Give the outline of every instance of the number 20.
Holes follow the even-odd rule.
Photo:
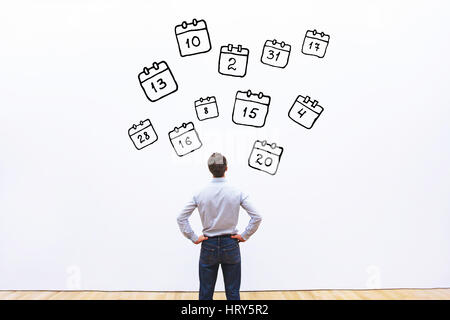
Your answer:
[[[264,161],[264,165],[268,167],[273,163],[273,159],[269,157],[266,157]],[[263,155],[258,153],[257,156],[257,158],[255,162],[259,164],[259,165],[263,165],[263,162],[262,164],[261,159],[265,158],[263,156]]]

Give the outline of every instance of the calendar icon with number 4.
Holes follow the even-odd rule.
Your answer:
[[[323,112],[323,107],[320,106],[316,100],[312,100],[309,96],[304,97],[304,96],[299,95],[296,99],[293,105],[289,111],[288,116],[295,122],[308,129],[311,129],[316,121]]]
[[[310,55],[315,56],[319,58],[323,58],[324,57],[331,37],[323,32],[318,33],[315,29],[314,31],[308,30],[305,35],[302,48],[302,53],[306,55]]]
[[[291,50],[291,46],[283,42],[277,42],[277,40],[267,40],[264,46],[261,58],[261,62],[268,65],[275,67],[281,68],[285,68],[288,63]]]
[[[255,127],[263,127],[265,124],[269,109],[270,102],[271,100],[270,96],[265,96],[262,92],[255,94],[249,90],[247,91],[238,91],[236,95],[233,111],[232,117],[232,121],[236,124]]]
[[[197,118],[201,121],[208,119],[215,118],[219,116],[218,106],[217,105],[216,99],[213,95],[212,97],[203,98],[199,98],[201,99],[195,101],[195,111],[196,109]]]
[[[274,143],[270,144],[265,140],[261,141],[257,139],[254,144],[250,155],[248,161],[249,166],[253,168],[270,174],[275,175],[278,169],[281,157],[283,153],[283,147],[278,146]]]
[[[207,52],[211,50],[211,46],[210,39],[206,22],[203,20],[199,20],[193,19],[192,23],[183,22],[182,24],[175,27],[175,32],[178,44],[179,52],[182,57],[187,56],[194,55]]]
[[[222,46],[220,51],[218,72],[221,74],[231,76],[238,77],[242,77],[246,76],[249,54],[249,50],[239,45],[235,48],[231,43],[227,46]]]
[[[197,132],[192,121],[187,123],[183,123],[181,127],[176,127],[171,131],[169,133],[169,139],[177,155],[181,157],[194,151],[198,149],[202,146],[202,142],[201,142]]]
[[[146,66],[138,76],[140,84],[145,94],[150,101],[154,102],[178,90],[178,86],[172,73],[169,67],[165,61],[160,61],[162,62],[152,64],[152,67],[148,68]]]
[[[133,126],[128,130],[128,134],[134,145],[138,150],[142,149],[152,144],[159,139],[150,120],[146,119],[146,120],[142,121],[138,124],[133,124]]]

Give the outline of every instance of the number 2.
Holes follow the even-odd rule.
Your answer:
[[[228,70],[234,70],[235,72],[236,68],[234,67],[232,67],[236,64],[236,60],[235,58],[231,58],[227,61],[230,62],[231,62],[228,66]]]

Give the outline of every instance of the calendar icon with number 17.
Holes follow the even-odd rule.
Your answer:
[[[305,35],[302,47],[302,53],[306,55],[310,55],[315,56],[319,58],[323,58],[324,57],[331,37],[323,32],[317,32],[317,30],[308,30]]]

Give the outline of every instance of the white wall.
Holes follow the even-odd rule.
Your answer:
[[[391,287],[450,287],[449,193],[450,189],[450,100],[448,92],[450,76],[449,3],[444,1],[224,1],[11,1],[3,3],[0,16],[0,289],[198,290],[198,248],[180,235],[175,219],[184,202],[209,179],[205,161],[212,151],[221,151],[230,159],[228,180],[251,194],[264,218],[261,228],[242,248],[243,273],[242,290]],[[273,97],[266,126],[260,129],[233,125],[231,117],[235,91],[250,89],[266,93]],[[167,60],[179,84],[179,91],[153,104],[146,99],[136,79],[143,67],[160,60]],[[207,20],[213,51],[192,57],[179,57],[173,27],[194,17]],[[247,167],[247,158],[254,140],[267,138],[286,148],[277,175],[271,176]],[[218,75],[217,66],[219,47],[228,43],[241,44],[250,49],[248,75],[241,79]],[[204,144],[202,148],[187,156],[178,159],[170,144],[166,133],[184,121],[193,121]],[[303,129],[286,116],[291,105],[298,94],[307,94],[319,100],[325,111],[312,130]],[[289,66],[282,71],[259,62],[263,41],[275,38],[293,45]],[[332,35],[325,59],[311,58],[299,52],[306,29],[316,28]],[[131,124],[150,117],[160,138],[155,144],[137,152],[126,133]],[[217,97],[221,114],[218,119],[199,122],[194,115],[193,101],[209,94]],[[202,232],[197,212],[191,218],[197,232]],[[239,230],[243,230],[249,218],[243,211]],[[217,289],[224,288],[219,277]]]

